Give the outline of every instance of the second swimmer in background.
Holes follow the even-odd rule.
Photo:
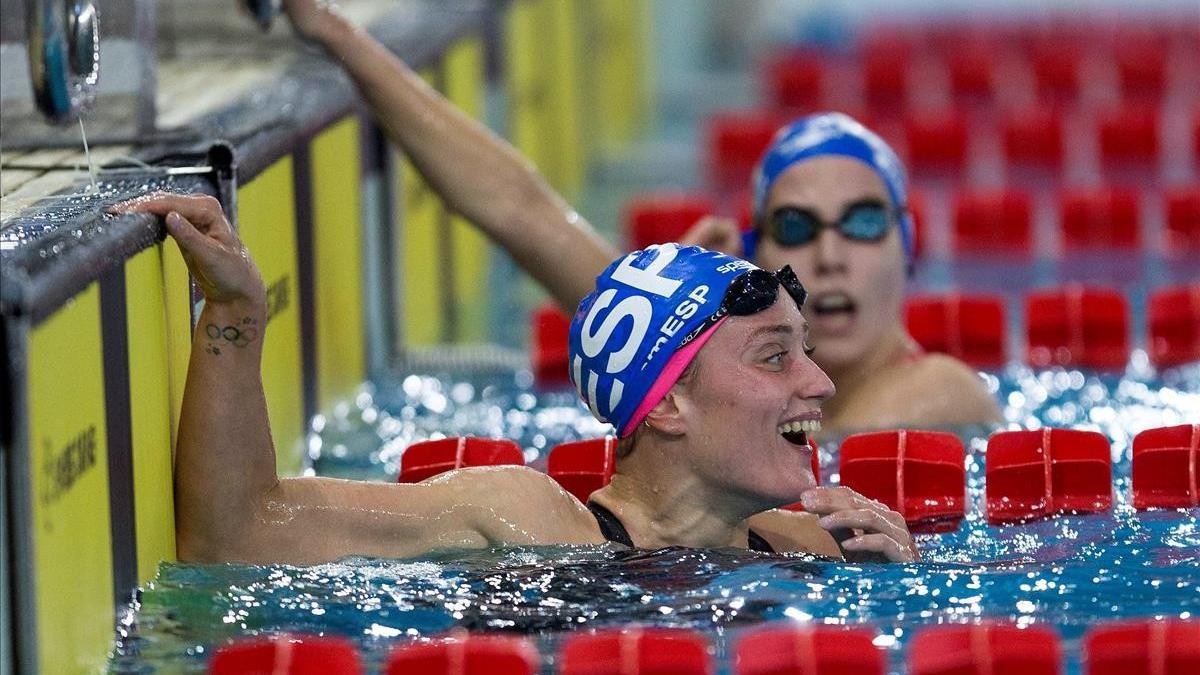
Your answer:
[[[757,247],[745,256],[769,270],[789,263],[814,294],[812,317],[816,363],[828,372],[839,392],[826,406],[825,430],[837,433],[870,428],[952,426],[1000,422],[999,409],[974,371],[955,359],[941,355],[922,356],[900,318],[910,236],[903,172],[890,148],[864,127],[840,114],[808,117],[781,131],[759,174],[770,178],[760,184]],[[618,251],[569,206],[516,150],[451,104],[377,41],[345,19],[328,3],[311,0],[284,0],[285,7],[297,33],[324,46],[353,79],[382,126],[450,209],[464,216],[502,247],[568,311],[574,309]],[[735,226],[718,219],[700,223],[685,241],[735,254],[742,252]],[[869,148],[871,153],[839,151],[838,139]]]

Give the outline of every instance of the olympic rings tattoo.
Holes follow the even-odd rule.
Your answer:
[[[211,341],[206,348],[208,352],[216,355],[220,355],[221,342],[240,348],[245,347],[258,338],[257,320],[252,317],[244,317],[237,324],[222,326],[210,323],[205,326],[205,334]]]

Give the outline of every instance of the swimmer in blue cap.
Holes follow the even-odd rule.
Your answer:
[[[917,550],[901,516],[845,487],[816,487],[806,435],[820,428],[822,403],[834,392],[829,378],[807,357],[807,323],[800,313],[806,292],[787,267],[772,275],[739,258],[670,243],[631,253],[605,268],[571,322],[570,345],[576,387],[596,414],[619,429],[622,439],[613,481],[583,505],[545,474],[525,467],[463,468],[411,485],[310,477],[278,477],[261,375],[264,331],[268,330],[266,292],[260,275],[218,202],[210,197],[155,194],[118,206],[116,212],[161,215],[205,297],[190,358],[175,456],[177,548],[181,560],[311,564],[357,555],[405,558],[435,549],[522,545],[622,543],[634,547],[734,547],[901,561],[916,560]],[[775,510],[799,499],[808,513]]]
[[[743,243],[735,223],[720,219],[703,220],[683,241],[747,258],[769,270],[789,264],[813,294],[809,304],[817,362],[830,374],[840,393],[826,407],[826,429],[834,432],[898,426],[943,426],[999,422],[999,410],[975,371],[945,355],[924,355],[906,332],[901,316],[906,271],[911,264],[913,233],[903,170],[891,149],[877,136],[847,116],[834,113],[806,117],[780,131],[762,163],[755,184],[756,227]],[[456,108],[371,37],[338,14],[331,4],[307,0],[285,0],[284,6],[297,33],[323,46],[349,73],[387,131],[451,209],[464,216],[502,246],[569,311],[591,290],[593,279],[617,254],[512,147]]]
[[[815,358],[838,386],[838,396],[826,406],[833,428],[855,427],[940,426],[999,422],[1001,413],[974,370],[947,355],[925,354],[908,334],[902,318],[905,279],[912,264],[914,240],[912,217],[908,209],[907,181],[897,155],[882,139],[849,116],[839,113],[822,113],[803,117],[778,131],[754,173],[753,230],[742,234],[731,220],[711,218],[701,222],[683,239],[745,256],[768,268],[791,264],[812,294],[806,315],[812,325],[812,337],[819,350]]]

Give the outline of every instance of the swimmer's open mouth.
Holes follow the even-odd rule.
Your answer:
[[[822,426],[820,420],[801,420],[784,424],[778,427],[778,431],[783,438],[792,444],[802,446],[808,446],[808,434],[818,432]]]
[[[857,308],[856,304],[847,294],[839,292],[821,294],[812,300],[811,305],[814,312],[818,315],[829,315],[841,313],[851,313],[855,312]]]

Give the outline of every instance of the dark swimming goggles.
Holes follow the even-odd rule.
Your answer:
[[[811,210],[792,206],[779,207],[771,213],[765,225],[766,232],[776,244],[787,247],[802,246],[810,243],[816,239],[823,227],[835,227],[842,236],[854,241],[873,242],[883,239],[896,216],[896,210],[878,200],[867,200],[854,203],[847,207],[840,218],[834,223],[825,222]]]
[[[717,311],[684,338],[679,347],[685,346],[726,316],[745,316],[752,315],[770,308],[778,298],[778,289],[782,287],[795,302],[798,309],[802,308],[808,293],[788,264],[773,273],[755,267],[733,281],[728,288]]]

